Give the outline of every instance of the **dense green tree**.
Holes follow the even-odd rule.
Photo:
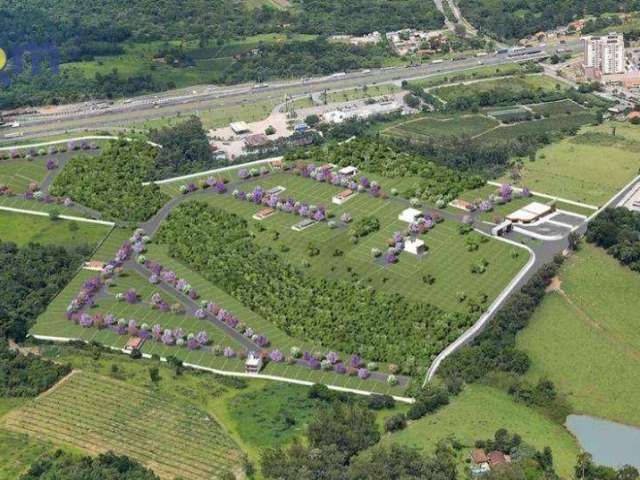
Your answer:
[[[193,173],[214,168],[224,163],[214,160],[207,136],[200,119],[192,115],[188,120],[181,122],[174,126],[151,131],[150,136],[152,140],[162,146],[155,158],[154,167],[149,173],[147,180],[156,180]]]
[[[159,480],[158,476],[135,461],[125,456],[118,456],[111,452],[94,457],[86,456],[76,456],[59,450],[52,454],[45,456],[32,465],[26,473],[21,476],[19,480],[56,480],[60,479],[71,480]]]
[[[72,158],[56,178],[50,190],[53,195],[71,197],[74,201],[96,210],[109,218],[135,222],[144,221],[153,215],[170,198],[162,192],[156,184],[143,186],[142,182],[152,175],[155,165],[155,158],[159,150],[141,141],[130,142],[122,139],[111,143],[99,156],[89,157],[82,155]]]
[[[59,293],[74,275],[83,259],[90,254],[91,249],[87,246],[70,249],[50,245],[30,244],[20,248],[13,243],[0,241],[0,340],[7,337],[23,340],[28,330],[39,314],[42,313],[53,297]]]

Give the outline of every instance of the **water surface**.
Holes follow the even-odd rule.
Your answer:
[[[566,422],[566,426],[577,438],[583,450],[591,454],[595,463],[616,468],[626,465],[630,465],[640,468],[640,428],[633,427],[614,422],[585,415],[568,415]]]

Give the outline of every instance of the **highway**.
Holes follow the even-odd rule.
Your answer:
[[[269,101],[276,103],[283,100],[285,95],[301,97],[327,89],[333,91],[380,84],[399,83],[404,80],[414,80],[436,75],[459,72],[481,66],[496,66],[509,63],[541,60],[556,50],[549,47],[543,52],[525,53],[518,57],[511,57],[505,53],[427,64],[410,67],[383,68],[334,74],[329,76],[275,82],[258,88],[254,85],[238,85],[227,87],[207,85],[120,100],[110,104],[97,102],[69,105],[57,109],[50,113],[35,114],[19,118],[20,127],[2,130],[0,141],[18,138],[23,139],[63,134],[68,132],[105,129],[127,126],[149,120],[188,114],[215,109],[220,109]],[[577,42],[571,45],[562,45],[566,49],[579,47]]]

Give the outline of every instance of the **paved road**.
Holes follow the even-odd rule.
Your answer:
[[[329,89],[340,90],[378,84],[398,83],[403,80],[413,80],[441,74],[458,72],[478,67],[480,62],[486,66],[496,66],[517,61],[541,60],[548,54],[533,53],[513,59],[506,54],[492,54],[481,58],[471,58],[437,64],[425,64],[410,68],[394,67],[346,73],[342,76],[331,76],[299,80],[283,81],[258,89],[248,85],[220,88],[212,86],[194,87],[195,93],[185,93],[181,91],[179,95],[163,94],[158,96],[161,100],[152,100],[151,96],[139,97],[126,101],[130,103],[119,102],[108,108],[99,110],[70,109],[63,114],[35,115],[21,119],[22,126],[14,129],[4,130],[4,134],[22,133],[21,138],[29,138],[60,134],[69,131],[93,130],[142,122],[150,120],[216,109],[253,104],[268,101],[280,101],[285,94],[295,97],[303,97]],[[577,48],[577,44],[569,46],[564,48]]]
[[[423,385],[432,380],[443,360],[474,340],[490,322],[503,305],[507,302],[511,295],[523,287],[542,266],[552,261],[554,256],[568,248],[568,233],[560,239],[551,241],[540,241],[516,232],[512,232],[507,236],[506,240],[523,246],[528,249],[533,256],[521,272],[505,289],[478,321],[437,356],[431,364],[425,377]],[[594,218],[604,209],[610,206],[617,206],[631,190],[637,187],[640,182],[640,175],[624,187],[596,212],[572,229],[582,235],[586,232],[589,222]],[[482,231],[490,230],[489,225],[476,223],[475,227]]]

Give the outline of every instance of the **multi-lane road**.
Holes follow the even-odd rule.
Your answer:
[[[441,74],[459,72],[481,66],[496,66],[517,61],[533,61],[540,60],[555,52],[556,47],[546,47],[542,52],[538,49],[526,51],[517,57],[495,53],[484,56],[405,67],[384,68],[342,73],[321,77],[280,81],[258,87],[254,85],[238,85],[230,87],[200,86],[117,101],[112,104],[95,102],[72,105],[20,118],[20,127],[1,130],[0,141],[21,138],[42,137],[76,131],[105,129],[139,123],[150,120],[211,110],[250,105],[262,102],[278,102],[286,96],[301,97],[327,89],[332,91],[418,79]],[[563,49],[574,49],[578,47],[576,43],[563,45]]]

